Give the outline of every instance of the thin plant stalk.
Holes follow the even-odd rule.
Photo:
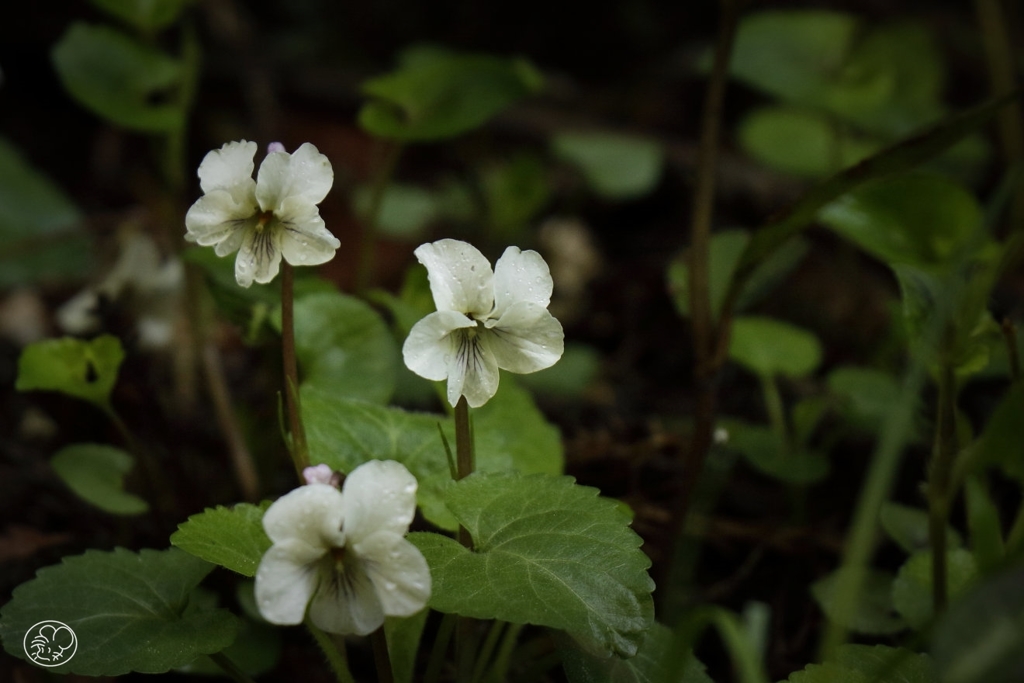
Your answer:
[[[384,148],[383,157],[373,179],[369,204],[366,214],[363,218],[363,235],[357,274],[357,291],[365,292],[374,281],[376,266],[376,236],[380,212],[388,188],[394,175],[403,147],[402,142],[392,141],[380,141]]]
[[[956,393],[954,368],[945,353],[938,384],[938,395],[936,436],[932,461],[929,468],[928,495],[929,513],[929,540],[932,556],[933,609],[936,616],[945,609],[947,602],[947,564],[946,531],[950,508],[952,471],[957,449],[956,444],[955,403]]]
[[[102,409],[115,427],[124,442],[127,449],[139,462],[150,498],[154,503],[152,510],[158,523],[163,527],[169,514],[173,516],[174,504],[174,499],[169,489],[167,478],[164,474],[160,465],[148,449],[141,447],[133,433],[117,412],[109,405],[103,405]]]
[[[439,679],[441,671],[445,658],[445,654],[456,626],[457,616],[446,612],[443,616],[429,656],[428,662],[423,679],[423,683],[436,683]]]
[[[498,620],[494,620],[491,624],[483,644],[478,652],[476,661],[471,678],[471,683],[479,683],[483,678],[484,672],[505,627],[508,623]]]
[[[335,674],[337,683],[356,683],[349,669],[344,644],[339,645],[326,633],[317,627],[307,618],[304,623],[323,653]]]
[[[293,462],[300,481],[303,477],[303,470],[310,464],[304,426],[302,421],[298,390],[299,382],[295,349],[294,328],[294,275],[292,266],[283,260],[281,264],[282,286],[282,345],[285,391],[290,437],[290,450]]]
[[[244,499],[250,502],[256,502],[259,498],[259,478],[252,455],[245,442],[245,438],[233,407],[219,351],[214,343],[208,340],[204,343],[202,356],[204,375],[213,405],[216,419],[220,430],[225,439],[233,469]]]
[[[470,422],[468,401],[461,395],[455,407],[456,468],[458,480],[463,479],[471,474],[475,469],[473,441]],[[474,648],[470,647],[474,636],[473,621],[466,617],[458,617],[455,637],[455,646],[457,666],[457,680],[461,683],[467,683],[472,677]],[[467,529],[460,524],[458,531],[458,540],[464,547],[472,549],[472,539]]]
[[[253,679],[247,675],[244,671],[225,655],[221,652],[209,655],[210,658],[226,675],[237,683],[254,683]]]
[[[371,640],[378,680],[379,683],[394,683],[394,679],[387,640],[383,625],[371,634]]]

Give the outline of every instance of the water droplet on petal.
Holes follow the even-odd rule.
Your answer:
[[[404,487],[403,491],[407,494],[411,494],[415,492],[417,487],[416,488],[416,484],[409,484]]]
[[[394,591],[397,587],[395,583],[391,581],[386,581],[385,580],[384,585],[385,590],[390,591]]]

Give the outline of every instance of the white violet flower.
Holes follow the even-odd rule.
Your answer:
[[[385,616],[409,616],[423,609],[431,593],[431,578],[426,561],[418,549],[404,538],[415,512],[417,481],[400,462],[373,460],[356,467],[345,480],[341,491],[328,484],[316,483],[301,486],[277,500],[264,514],[263,527],[273,543],[262,559],[255,576],[255,596],[261,615],[273,624],[289,625],[302,623],[308,606],[310,619],[319,628],[330,633],[367,635],[381,626]]]
[[[206,155],[197,171],[204,194],[188,210],[185,220],[187,229],[186,240],[205,246],[213,246],[217,255],[222,257],[236,251],[235,276],[239,286],[248,287],[254,282],[268,283],[277,275],[282,257],[291,265],[318,265],[330,260],[341,243],[326,228],[317,206],[325,197],[333,184],[334,173],[329,160],[310,143],[304,143],[291,155],[278,143],[273,143],[260,167],[256,181],[252,178],[256,142],[243,141],[228,143]]]
[[[437,310],[416,323],[405,342],[403,352],[405,363],[415,373],[429,380],[448,380],[447,397],[453,407],[462,395],[473,408],[483,405],[496,393],[499,381],[499,368],[519,374],[531,373],[551,366],[563,355],[564,337],[562,326],[547,310],[554,285],[547,264],[536,251],[521,252],[516,246],[507,248],[492,270],[489,262],[474,246],[461,241],[447,239],[419,246],[414,253],[427,270],[432,294]]]

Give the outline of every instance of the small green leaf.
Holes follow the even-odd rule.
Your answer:
[[[439,215],[438,201],[434,194],[427,190],[416,186],[397,183],[393,183],[388,186],[383,195],[376,220],[376,226],[382,234],[403,239],[417,239],[426,229]],[[353,196],[353,206],[357,214],[365,220],[371,208],[373,188],[367,185],[358,187]]]
[[[374,136],[406,141],[428,141],[454,137],[476,128],[518,100],[541,89],[542,77],[530,63],[521,59],[508,59],[486,55],[464,54],[432,46],[419,46],[407,50],[400,56],[398,68],[392,73],[372,79],[363,85],[363,92],[372,99],[359,111],[359,125]]]
[[[72,25],[52,50],[52,59],[64,86],[76,100],[96,114],[120,126],[142,132],[161,133],[181,129],[184,124],[184,112],[180,105],[153,103],[154,99],[164,94],[179,82],[181,64],[161,52],[109,27],[78,22]]]
[[[247,577],[254,576],[264,553],[270,548],[271,543],[262,526],[262,518],[271,501],[264,501],[260,506],[244,503],[238,504],[231,508],[219,506],[194,515],[178,526],[178,530],[170,538],[171,544],[208,562],[222,566]]]
[[[770,318],[749,316],[736,318],[733,323],[729,353],[730,358],[756,374],[768,376],[780,375],[797,378],[810,374],[819,366],[822,354],[821,344],[813,334],[790,324]]]
[[[651,562],[639,548],[641,540],[628,526],[629,518],[614,501],[599,498],[597,489],[575,485],[573,478],[542,475],[488,474],[478,472],[447,487],[445,504],[472,535],[474,546],[472,552],[448,537],[427,533],[409,534],[409,538],[423,553],[431,569],[434,588],[428,605],[440,611],[478,618],[492,618],[517,623],[530,623],[565,630],[589,646],[625,657],[635,656],[653,619],[652,582],[646,571]]]
[[[628,200],[638,198],[654,190],[660,179],[664,162],[664,150],[656,141],[625,135],[606,133],[560,133],[552,139],[551,144],[556,157],[579,168],[593,191],[602,197],[611,200]]]
[[[787,683],[938,683],[939,678],[930,657],[902,648],[896,648],[880,645],[873,646],[854,644],[847,644],[838,648],[834,657],[820,664],[811,664],[801,671],[794,673],[787,679]]]
[[[1020,481],[1024,481],[1024,429],[1021,429],[1021,417],[1024,413],[1024,383],[1018,382],[1009,389],[993,412],[975,446],[972,462],[976,471],[978,467],[998,465],[1009,475]]]
[[[77,650],[73,657],[52,670],[58,673],[72,673],[90,676],[118,676],[129,672],[160,673],[188,664],[200,655],[218,653],[234,641],[238,620],[227,610],[206,608],[189,600],[193,590],[212,569],[212,565],[174,548],[163,551],[143,550],[138,554],[119,548],[111,552],[88,551],[83,555],[64,558],[61,564],[40,569],[34,579],[16,588],[11,599],[0,611],[0,632],[6,652],[27,662],[22,640],[30,627],[43,620],[56,620],[68,625],[77,637]]]
[[[15,387],[19,391],[42,390],[57,391],[91,402],[104,409],[109,409],[110,394],[116,381],[119,367],[124,357],[124,352],[119,339],[110,335],[103,335],[87,341],[68,337],[37,342],[25,348],[20,356],[18,375]]]
[[[981,574],[988,573],[999,566],[1005,554],[1002,528],[999,509],[989,493],[985,480],[978,476],[970,476],[964,481],[965,503],[971,548]]]
[[[820,453],[800,451],[794,452],[789,451],[776,434],[768,427],[747,424],[737,420],[722,421],[729,435],[727,447],[742,454],[749,464],[766,475],[793,484],[810,484],[821,480],[828,474],[830,467],[828,459]]]
[[[124,478],[134,465],[133,457],[121,449],[97,444],[76,444],[60,449],[49,463],[61,479],[82,499],[109,513],[121,515],[137,515],[147,511],[150,507],[143,499],[124,491]]]
[[[894,612],[892,597],[893,576],[887,573],[869,569],[862,584],[855,611],[843,625],[855,632],[871,635],[891,635],[907,628],[907,623]],[[836,590],[844,584],[840,579],[841,569],[817,581],[811,587],[812,594],[824,613],[833,621],[843,619],[836,609],[837,599]]]
[[[173,24],[186,6],[191,4],[192,0],[91,0],[94,5],[142,32],[150,32],[165,28]]]
[[[673,632],[665,626],[655,622],[648,631],[636,655],[628,659],[598,657],[580,648],[566,638],[557,640],[565,674],[570,683],[713,683],[704,666],[691,652],[686,658],[683,666],[676,670],[669,670],[674,656]]]
[[[302,385],[317,388],[342,398],[354,398],[385,404],[394,392],[398,353],[393,337],[378,313],[361,300],[335,292],[318,292],[296,299],[294,306],[294,331]],[[274,326],[280,331],[280,310],[273,315]]]
[[[930,649],[938,669],[943,672],[943,683],[1016,683],[1024,670],[1024,569],[1018,567],[988,579],[952,603],[935,630]]]
[[[893,604],[906,621],[915,629],[920,629],[927,625],[933,614],[932,565],[932,555],[930,551],[924,551],[912,555],[901,568],[893,585]],[[976,579],[977,569],[973,555],[965,549],[959,548],[947,552],[947,592],[951,599],[963,592]]]
[[[416,667],[417,655],[423,630],[429,613],[429,609],[424,609],[409,617],[386,617],[384,624],[384,629],[388,647],[389,658],[391,662],[394,676],[394,683],[412,683]]]
[[[88,237],[81,227],[82,215],[71,200],[44,175],[30,165],[9,141],[0,136],[0,288],[50,279],[79,277],[85,274],[91,264]]]
[[[508,162],[487,167],[482,173],[481,184],[485,196],[489,225],[499,235],[509,238],[515,238],[548,202],[552,192],[544,164],[535,156],[523,153],[515,156]]]
[[[882,505],[879,514],[879,522],[885,532],[905,551],[911,555],[925,550],[929,547],[929,519],[927,511],[888,501]],[[947,527],[947,547],[952,549],[961,548],[963,544],[962,536],[952,527]]]

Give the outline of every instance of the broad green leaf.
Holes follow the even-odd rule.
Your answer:
[[[490,166],[484,169],[481,175],[481,186],[486,202],[489,226],[499,235],[509,238],[516,237],[548,202],[552,192],[544,164],[536,156],[520,153],[505,163]]]
[[[895,613],[892,600],[892,588],[894,577],[887,573],[869,569],[862,584],[855,611],[846,621],[845,626],[855,632],[871,635],[891,635],[907,628],[906,622]],[[836,590],[844,584],[840,579],[841,569],[817,581],[811,587],[812,594],[824,613],[833,621],[843,619],[836,609],[837,601]]]
[[[922,172],[914,172],[867,183],[824,207],[818,215],[823,223],[874,256],[887,263],[904,263],[918,265],[941,264],[961,256],[983,222],[981,208],[971,192],[948,177]]]
[[[294,331],[302,385],[317,388],[342,398],[353,398],[386,404],[394,390],[398,354],[393,337],[378,313],[360,299],[334,292],[318,292],[296,299],[294,306]],[[280,310],[273,315],[274,326],[280,330]]]
[[[110,446],[97,444],[75,444],[64,448],[57,452],[49,463],[62,480],[82,499],[109,513],[121,515],[138,515],[150,509],[146,501],[124,490],[124,477],[134,467],[134,459],[125,451]]]
[[[803,377],[815,371],[821,361],[822,351],[820,343],[813,334],[800,328],[772,318],[748,316],[736,318],[733,323],[729,351],[730,358],[756,374],[768,376],[781,375],[793,378]]]
[[[931,652],[938,669],[943,672],[942,683],[1018,683],[1024,668],[1024,571],[1019,566],[983,582],[954,602],[940,620],[931,642]]]
[[[282,645],[282,632],[280,628],[264,623],[255,622],[247,619],[239,619],[238,633],[234,642],[221,653],[230,660],[249,676],[259,676],[273,669],[278,663],[281,657]],[[176,670],[187,674],[203,676],[225,676],[223,669],[211,659],[205,655]]]
[[[439,212],[438,202],[434,194],[423,188],[408,184],[392,183],[385,190],[376,218],[376,227],[383,234],[404,239],[414,239],[420,236],[438,216]],[[353,205],[357,214],[365,219],[371,208],[373,188],[369,186],[359,186],[353,196]]]
[[[821,454],[809,451],[790,452],[775,433],[768,427],[747,424],[737,420],[727,420],[722,422],[729,435],[727,447],[743,455],[749,464],[766,475],[793,484],[810,484],[821,480],[828,474],[830,467],[828,459]]]
[[[44,175],[30,165],[9,141],[0,136],[0,288],[48,279],[79,277],[85,274],[91,265],[88,237],[81,228],[82,215],[71,200]]]
[[[551,144],[556,157],[579,168],[592,190],[602,197],[611,200],[626,200],[638,198],[654,190],[660,179],[664,162],[664,149],[655,141],[627,135],[607,133],[559,133],[552,139]]]
[[[430,610],[424,609],[409,617],[385,617],[384,629],[388,647],[389,658],[392,666],[395,683],[412,683],[416,669],[417,655],[423,631]]]
[[[125,22],[138,30],[145,32],[150,32],[165,28],[173,24],[186,6],[191,4],[192,0],[91,0],[96,7]]]
[[[932,556],[930,550],[913,554],[900,569],[893,585],[893,604],[904,619],[915,629],[920,629],[927,625],[933,615],[932,566]],[[947,552],[947,592],[951,599],[962,593],[976,579],[977,569],[973,555],[967,549],[957,548]]]
[[[346,473],[370,459],[396,460],[404,464],[419,482],[418,501],[426,518],[440,527],[452,530],[457,528],[457,521],[443,504],[443,490],[451,479],[444,448],[437,427],[442,425],[450,445],[455,443],[453,421],[446,416],[410,412],[337,396],[312,387],[303,387],[301,396],[303,413],[312,464],[325,463],[333,469]],[[562,471],[563,457],[559,433],[543,417],[527,394],[507,377],[501,382],[498,393],[482,408],[472,413],[476,446],[477,471],[494,472],[516,470],[524,474],[537,473],[558,474]]]
[[[828,175],[862,160],[880,148],[880,143],[844,129],[826,114],[790,106],[770,106],[758,108],[747,114],[740,123],[738,131],[739,141],[746,152],[759,162],[793,175],[815,178]]]
[[[935,665],[927,655],[916,653],[910,650],[879,645],[872,646],[855,644],[847,644],[838,648],[835,656],[820,664],[811,664],[801,671],[794,673],[787,679],[788,683],[938,683],[939,679]]]
[[[615,501],[600,498],[596,489],[576,485],[572,478],[543,475],[491,474],[479,472],[449,486],[444,494],[447,506],[474,538],[472,552],[449,537],[427,533],[409,534],[409,538],[423,553],[431,569],[434,588],[428,605],[439,611],[473,617],[542,625],[567,631],[590,647],[627,657],[635,655],[653,621],[652,582],[646,571],[651,562],[639,548],[642,541],[628,526],[629,518]]]
[[[1024,383],[1018,382],[1009,389],[993,412],[975,446],[971,461],[975,468],[994,465],[1000,466],[1005,472],[1019,481],[1024,481],[1024,429],[1021,429],[1021,417],[1024,413]]]
[[[363,91],[370,99],[359,112],[359,123],[362,128],[375,136],[405,141],[428,141],[454,137],[478,127],[515,102],[542,89],[543,78],[527,60],[502,58],[488,55],[464,54],[437,47],[419,46],[402,52],[396,71],[364,82]]]
[[[200,655],[219,652],[234,641],[238,620],[227,610],[205,608],[189,600],[193,590],[214,566],[175,548],[162,551],[143,550],[138,554],[119,548],[111,552],[89,551],[82,555],[64,558],[61,564],[40,569],[34,579],[14,589],[13,597],[0,611],[0,632],[7,653],[24,660],[23,639],[30,626],[44,620],[57,620],[69,626],[78,640],[76,655],[52,671],[92,676],[116,676],[131,672],[160,673],[188,664]]]
[[[184,111],[180,105],[154,103],[154,99],[166,93],[179,82],[181,68],[178,62],[159,51],[109,27],[78,22],[72,25],[52,50],[52,58],[63,85],[76,100],[96,114],[118,125],[141,132],[162,133],[180,129],[184,124]]]
[[[104,409],[109,409],[110,395],[116,381],[119,367],[124,357],[124,352],[119,339],[110,335],[103,335],[89,341],[72,338],[50,339],[34,343],[23,350],[19,360],[18,378],[15,386],[18,391],[42,390],[57,391],[91,402]]]
[[[687,657],[682,668],[674,671],[670,670],[674,646],[672,631],[662,624],[655,622],[648,631],[636,655],[628,659],[598,657],[580,648],[567,639],[558,639],[558,645],[564,670],[569,683],[713,683],[704,666],[691,652]]]
[[[879,514],[879,522],[884,531],[905,551],[911,555],[925,550],[929,547],[929,519],[927,511],[888,501],[882,505]],[[956,549],[963,547],[963,540],[959,533],[951,527],[947,527],[946,542],[948,548]]]
[[[244,503],[238,504],[231,508],[219,506],[189,517],[170,538],[171,544],[205,561],[221,566],[248,577],[254,576],[264,553],[270,548],[271,543],[262,526],[262,517],[271,501],[265,501],[260,506]]]

